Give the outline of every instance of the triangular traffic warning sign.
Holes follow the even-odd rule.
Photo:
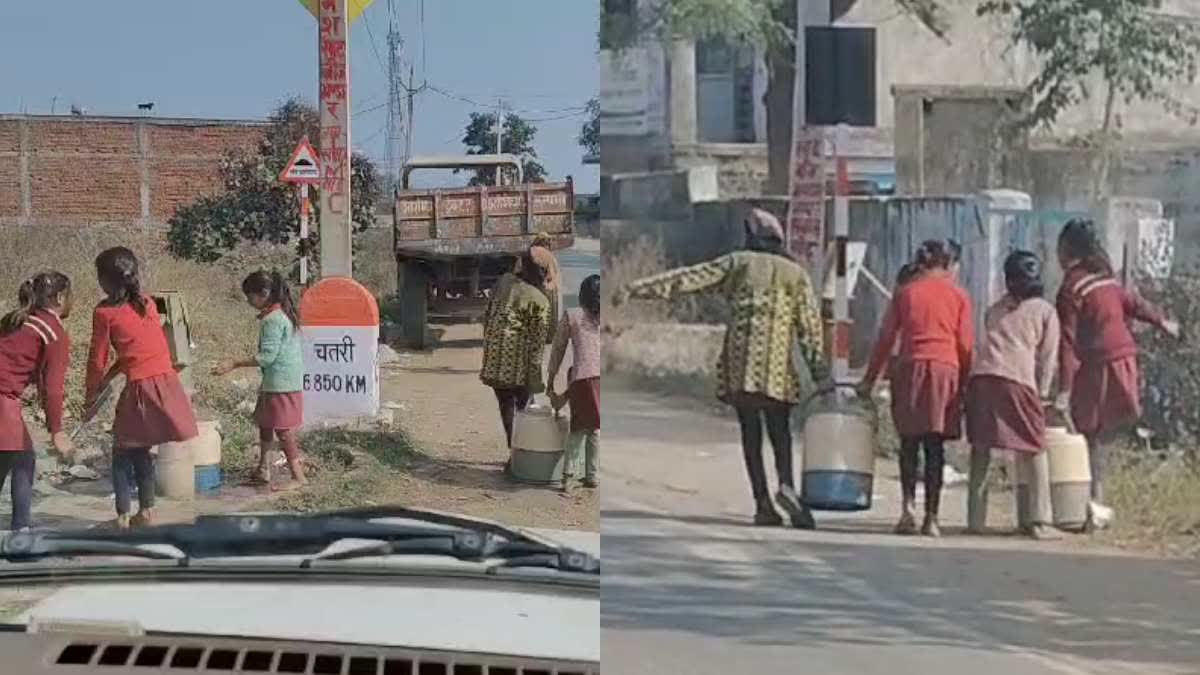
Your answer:
[[[310,143],[307,136],[304,136],[298,144],[289,161],[279,177],[280,182],[295,183],[304,183],[315,184],[320,181],[321,175],[319,157],[316,151]]]

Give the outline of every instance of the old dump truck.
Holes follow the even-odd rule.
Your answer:
[[[520,158],[514,155],[486,155],[412,158],[404,167],[394,203],[394,251],[397,262],[401,340],[409,347],[425,348],[428,341],[427,323],[431,308],[447,312],[453,304],[477,304],[541,232],[549,236],[553,250],[568,248],[574,244],[574,190],[571,178],[561,183],[524,183]],[[502,177],[499,185],[419,190],[410,189],[410,174],[416,170],[449,169],[468,170],[494,167],[496,177],[515,176],[516,180],[506,184]]]

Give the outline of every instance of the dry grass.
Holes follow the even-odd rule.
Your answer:
[[[91,311],[103,295],[95,278],[94,257],[104,249],[118,244],[129,247],[137,253],[143,265],[143,286],[149,291],[170,290],[183,292],[187,303],[196,344],[197,380],[211,363],[252,352],[256,333],[254,313],[246,306],[239,287],[241,275],[231,272],[225,265],[203,265],[175,260],[166,254],[161,237],[135,230],[71,227],[34,228],[11,228],[0,231],[0,309],[6,311],[16,304],[16,291],[21,281],[42,269],[55,269],[69,276],[73,287],[74,309],[66,323],[73,340],[72,361],[68,379],[68,406],[77,415],[82,412],[85,363],[91,329]]]
[[[257,462],[257,431],[246,407],[254,399],[256,375],[248,371],[226,378],[213,378],[208,371],[216,363],[253,354],[257,336],[255,312],[247,306],[239,285],[246,274],[261,267],[287,269],[295,264],[291,246],[245,246],[214,264],[203,264],[177,259],[167,254],[162,233],[130,229],[67,227],[0,228],[0,312],[13,308],[19,283],[41,269],[56,269],[72,279],[74,309],[66,324],[73,341],[71,365],[67,380],[68,414],[76,419],[83,411],[84,382],[92,309],[103,297],[95,277],[94,259],[103,249],[116,245],[127,246],[137,254],[143,266],[143,287],[148,291],[180,291],[185,297],[195,344],[193,377],[196,388],[194,403],[201,418],[221,421],[223,441],[222,464],[228,480],[237,481],[249,476]],[[356,272],[365,285],[380,294],[389,293],[395,277],[390,251],[390,233],[385,231],[362,234]],[[312,482],[317,504],[325,500],[337,505],[349,480],[321,450],[327,445],[321,432],[306,437],[305,444],[316,449],[319,480]],[[109,441],[97,424],[83,438],[83,442],[104,448]],[[371,448],[382,442],[363,436],[352,439]],[[288,498],[302,504],[309,498],[300,493]]]
[[[617,289],[631,282],[669,269],[660,241],[644,237],[617,249],[605,246],[602,257],[602,300],[604,323],[609,329],[617,332],[633,324],[672,321],[683,323],[723,324],[727,315],[727,308],[724,299],[711,293],[682,296],[668,303],[633,300],[617,308],[612,307],[611,299]]]
[[[1186,461],[1174,460],[1164,463],[1156,458],[1149,458],[1145,451],[1121,445],[1110,449],[1112,469],[1105,482],[1106,497],[1117,513],[1112,530],[1104,533],[1104,540],[1126,547],[1151,550],[1160,554],[1200,556],[1200,470]]]

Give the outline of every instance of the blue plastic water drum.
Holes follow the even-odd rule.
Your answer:
[[[219,464],[213,464],[211,465],[201,465],[195,466],[195,488],[197,493],[216,491],[221,485],[222,481],[221,469]]]
[[[858,511],[871,509],[875,458],[875,437],[873,420],[855,412],[834,410],[810,413],[804,428],[802,482],[801,499],[810,509],[826,511]]]
[[[873,474],[847,471],[805,471],[802,477],[802,500],[810,509],[826,511],[854,511],[869,510],[871,506],[873,487]]]

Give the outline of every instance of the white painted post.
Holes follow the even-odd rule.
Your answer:
[[[352,275],[350,180],[350,90],[347,0],[324,0],[319,3],[319,95],[321,135],[318,144],[321,158],[322,176],[320,195],[321,212],[319,225],[321,275],[325,277]]]
[[[306,241],[309,235],[309,213],[310,209],[308,184],[302,183],[298,186],[300,205],[300,231],[299,233],[301,241]],[[300,269],[300,284],[307,287],[308,281],[308,253],[301,256],[299,263]]]
[[[848,331],[848,304],[847,249],[849,230],[848,214],[849,200],[847,193],[848,169],[844,152],[849,143],[848,127],[843,123],[836,127],[834,150],[836,170],[834,205],[835,274],[833,316],[834,320],[833,335],[834,344],[833,355],[833,378],[836,383],[846,382],[849,374]]]

